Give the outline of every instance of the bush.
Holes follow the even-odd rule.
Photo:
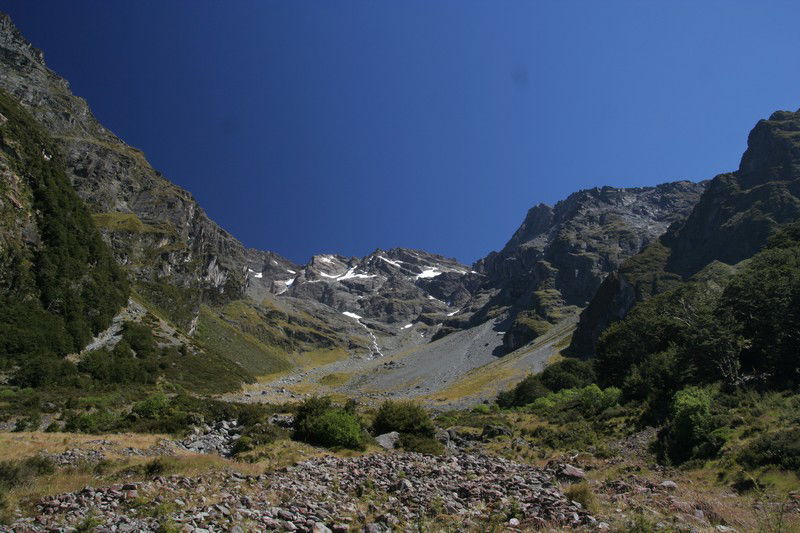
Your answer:
[[[306,417],[301,424],[298,424],[295,434],[297,438],[311,444],[329,447],[342,447],[354,449],[363,449],[365,441],[364,433],[359,419],[354,415],[342,409],[336,408],[330,408],[314,416]]]
[[[374,434],[378,435],[394,431],[404,434],[412,434],[425,437],[433,437],[436,429],[427,411],[422,407],[410,401],[386,401],[380,407],[373,423],[372,427]]]
[[[349,410],[335,407],[330,397],[313,397],[306,400],[298,407],[295,419],[295,425],[294,438],[312,444],[329,447],[345,447],[355,449],[364,449],[365,438],[361,422],[357,416]]]
[[[577,389],[564,389],[558,392],[552,393],[538,399],[531,404],[532,410],[543,411],[555,409],[561,411],[569,409],[578,409],[582,415],[596,415],[618,404],[621,396],[620,390],[613,387],[601,390],[597,385],[593,384],[586,387]]]
[[[500,407],[505,408],[518,407],[530,404],[539,398],[547,395],[551,391],[542,383],[540,375],[529,375],[516,385],[510,390],[501,392],[497,398],[497,402]]]
[[[737,460],[740,464],[752,468],[761,466],[772,465],[788,470],[800,473],[800,429],[793,428],[760,436],[750,443],[739,453]]]
[[[170,406],[169,399],[163,393],[159,393],[153,395],[142,401],[134,405],[133,412],[144,418],[156,420],[165,416]]]
[[[8,490],[27,482],[33,478],[54,473],[55,471],[55,464],[50,458],[42,456],[35,456],[19,461],[0,461],[0,491]]]
[[[714,428],[711,406],[713,395],[709,389],[694,387],[688,387],[676,393],[672,403],[668,422],[660,437],[662,455],[666,455],[673,463],[679,464],[691,458],[701,458],[713,456],[722,444],[712,435]]]
[[[596,377],[592,362],[575,359],[566,359],[549,366],[541,373],[540,377],[542,384],[552,391],[557,392],[564,389],[585,387],[595,382]]]
[[[400,445],[404,450],[431,455],[442,455],[445,450],[444,446],[437,440],[431,437],[426,437],[414,434],[407,433],[401,434]]]

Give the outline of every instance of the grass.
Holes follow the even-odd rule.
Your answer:
[[[266,345],[255,337],[238,329],[222,318],[217,312],[206,306],[201,306],[200,317],[196,333],[196,339],[200,345],[240,365],[247,371],[255,375],[273,374],[282,371],[291,369],[293,365],[286,357],[285,352],[278,348]]]
[[[98,228],[114,232],[152,233],[163,234],[170,234],[174,233],[174,229],[169,227],[169,225],[164,223],[157,225],[146,224],[141,221],[136,214],[132,213],[112,212],[107,213],[96,213],[92,215],[95,224]]]
[[[319,381],[320,384],[331,387],[335,387],[342,386],[349,382],[352,377],[352,373],[334,372],[335,373],[328,374],[322,377]]]

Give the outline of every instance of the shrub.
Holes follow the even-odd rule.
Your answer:
[[[168,411],[170,404],[169,400],[163,393],[159,393],[153,395],[142,401],[134,405],[133,412],[144,418],[153,419],[158,419],[164,416]]]
[[[571,500],[576,501],[582,505],[584,509],[588,510],[590,512],[596,512],[598,505],[597,498],[586,481],[571,485],[564,490],[564,494]]]
[[[666,455],[672,462],[679,464],[691,458],[711,457],[719,448],[721,444],[712,435],[714,428],[711,406],[713,395],[709,389],[694,387],[688,387],[676,393],[672,402],[668,422],[662,433],[661,438],[662,455]]]
[[[380,407],[373,423],[373,432],[377,435],[394,431],[405,434],[412,434],[431,438],[435,432],[435,427],[427,411],[422,407],[410,401],[386,401]]]
[[[251,450],[258,446],[269,444],[277,440],[288,437],[288,433],[284,430],[268,423],[259,423],[252,426],[248,427],[234,445],[232,451],[234,455],[246,452]]]
[[[768,465],[773,465],[788,470],[800,473],[800,429],[793,428],[759,436],[747,445],[738,455],[737,460],[742,465],[753,468]]]
[[[542,384],[552,391],[556,392],[563,389],[585,387],[595,382],[596,377],[592,362],[575,359],[566,359],[549,366],[541,373],[540,377]]]
[[[543,411],[556,409],[562,411],[569,409],[577,409],[584,415],[593,415],[598,414],[611,407],[618,405],[621,395],[620,389],[612,387],[600,389],[597,385],[593,384],[583,388],[571,389],[564,389],[539,398],[531,404],[531,409],[538,411]]]
[[[365,440],[363,429],[359,420],[356,416],[342,409],[336,408],[330,408],[317,415],[305,418],[302,424],[298,424],[295,434],[299,439],[312,444],[328,447],[342,447],[354,449],[363,449]]]
[[[404,450],[431,455],[442,455],[445,450],[444,446],[436,439],[431,437],[426,437],[414,434],[407,433],[401,434],[400,445]]]
[[[0,490],[8,490],[27,482],[33,478],[54,473],[55,471],[55,464],[50,458],[42,456],[33,456],[20,461],[0,461]]]
[[[547,395],[550,391],[541,381],[540,375],[529,375],[516,385],[510,390],[501,392],[496,399],[499,406],[505,408],[518,407],[530,404],[539,398]]]

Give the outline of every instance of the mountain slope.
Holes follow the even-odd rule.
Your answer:
[[[627,258],[637,253],[664,231],[669,224],[686,215],[699,198],[705,184],[680,181],[660,185],[656,187],[626,188],[603,187],[576,192],[552,207],[542,203],[530,209],[523,223],[500,252],[493,252],[475,264],[473,268],[483,276],[480,288],[465,306],[464,312],[445,323],[445,331],[472,326],[504,313],[511,317],[504,340],[507,351],[512,351],[541,335],[549,326],[574,310],[585,305],[600,285],[605,275],[615,269]]]
[[[661,292],[694,275],[715,261],[732,265],[751,256],[762,248],[770,235],[779,224],[796,220],[800,215],[800,112],[777,111],[767,120],[760,120],[748,136],[748,147],[736,172],[720,175],[713,179],[686,220],[675,224],[657,241],[640,254],[625,262],[618,271],[608,277],[583,313],[571,347],[575,355],[586,356],[593,354],[596,340],[609,324],[624,317],[635,303]]]
[[[125,276],[115,263],[108,248],[95,228],[89,213],[68,182],[63,161],[51,139],[12,98],[0,91],[0,232],[0,365],[5,366],[13,362],[22,364],[33,355],[62,356],[81,348],[97,333],[108,325],[115,314],[127,301],[129,288]]]
[[[228,301],[246,294],[261,298],[270,291],[273,280],[285,278],[286,270],[296,268],[291,262],[273,253],[250,250],[210,220],[190,194],[166,180],[148,164],[142,152],[127,145],[96,121],[85,101],[71,94],[68,82],[47,68],[42,52],[33,47],[17,30],[7,15],[0,13],[0,86],[28,109],[53,137],[64,155],[68,177],[78,193],[95,215],[95,222],[104,233],[117,258],[133,275],[141,293],[156,301],[165,284],[174,288],[171,292],[180,295],[189,311],[172,317],[186,326],[197,313],[201,301]]]

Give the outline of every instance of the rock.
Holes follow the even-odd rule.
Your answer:
[[[375,437],[376,443],[383,448],[389,450],[395,449],[399,442],[400,438],[400,434],[395,431],[387,433]]]
[[[490,439],[495,438],[501,436],[506,436],[511,437],[513,434],[510,428],[504,426],[496,425],[485,425],[482,432],[481,437],[484,439]]]
[[[321,522],[317,522],[313,525],[312,529],[312,533],[333,533],[331,529],[329,529],[326,525]]]
[[[677,484],[673,481],[669,480],[665,480],[659,484],[659,486],[665,489],[669,490],[673,490],[677,489]]]
[[[723,533],[736,533],[737,530],[731,527],[723,525],[718,525],[715,528],[717,532]]]
[[[448,447],[450,444],[450,436],[449,432],[443,429],[437,428],[435,432],[435,439],[443,445]]]
[[[520,525],[520,521],[516,518],[511,518],[510,520],[509,518],[508,525],[511,527],[517,527]]]
[[[585,471],[569,464],[565,464],[560,471],[560,475],[566,478],[575,479],[585,479],[586,475]]]

